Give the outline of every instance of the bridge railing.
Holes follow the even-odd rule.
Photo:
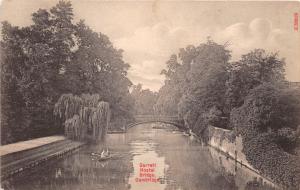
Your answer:
[[[179,119],[178,116],[170,115],[135,115],[134,118],[137,119],[162,119],[173,120],[177,120]]]
[[[170,115],[136,115],[134,116],[135,120],[134,122],[129,124],[126,128],[130,128],[133,126],[145,123],[154,122],[159,122],[164,123],[171,124],[180,128],[184,128],[184,124],[183,119],[179,118],[178,116]]]

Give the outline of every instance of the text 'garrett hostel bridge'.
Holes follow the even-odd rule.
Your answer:
[[[130,123],[127,127],[127,129],[140,124],[149,123],[159,122],[162,123],[170,124],[182,129],[184,128],[184,123],[183,119],[178,118],[178,116],[174,116],[160,115],[135,115],[134,118],[135,118],[135,122],[134,123]]]

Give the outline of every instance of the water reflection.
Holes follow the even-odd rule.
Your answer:
[[[234,180],[238,187],[238,189],[253,190],[268,190],[281,189],[276,185],[274,184],[269,180],[261,176],[255,172],[238,163],[231,159],[229,159],[223,154],[222,154],[218,151],[212,148],[208,148],[209,152],[211,156],[211,158],[215,164],[214,165],[215,169],[224,176],[226,175],[230,175],[234,177]]]
[[[133,156],[132,164],[134,169],[130,176],[129,181],[130,187],[131,185],[131,190],[142,190],[140,189],[149,190],[161,190],[165,189],[166,185],[164,181],[165,179],[165,174],[166,170],[165,159],[164,157],[159,157],[155,150],[155,149],[158,144],[156,143],[144,141],[134,141],[129,144],[132,148],[131,152]],[[148,164],[151,167],[147,167]]]
[[[213,149],[203,146],[193,139],[185,135],[174,127],[160,124],[145,124],[130,128],[126,134],[109,134],[105,142],[99,145],[87,146],[70,156],[61,160],[53,161],[42,167],[38,167],[30,171],[1,183],[4,189],[23,190],[52,190],[56,189],[63,190],[79,190],[83,189],[94,190],[108,190],[112,189],[119,190],[161,189],[170,190],[224,190],[251,189],[258,186],[262,189],[271,187],[272,183],[264,179],[261,180],[259,176],[245,168],[241,167]],[[148,169],[155,168],[155,171],[143,172],[145,177],[154,174],[154,178],[160,178],[159,183],[147,182],[137,182],[136,178],[140,177],[141,164],[157,164],[155,165],[147,165],[142,169]],[[113,155],[111,159],[101,162],[91,160],[91,152],[100,152],[107,147]]]

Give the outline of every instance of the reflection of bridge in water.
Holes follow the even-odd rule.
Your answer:
[[[183,119],[179,118],[178,116],[160,115],[136,115],[134,116],[135,120],[134,122],[127,125],[127,129],[135,126],[140,124],[151,123],[157,122],[161,123],[170,124],[175,126],[181,129],[185,128],[184,127],[184,123]]]

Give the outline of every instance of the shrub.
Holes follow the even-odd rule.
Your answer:
[[[233,125],[238,134],[241,134],[243,138],[243,151],[245,154],[247,159],[251,165],[276,182],[285,186],[292,187],[299,185],[300,179],[300,165],[298,157],[287,152],[290,151],[291,147],[296,148],[297,136],[296,130],[298,123],[297,113],[299,113],[300,108],[299,103],[295,104],[293,96],[288,98],[285,89],[279,89],[269,83],[265,83],[253,89],[245,99],[244,103],[242,106],[231,111],[231,125]],[[294,101],[286,101],[287,98]]]

